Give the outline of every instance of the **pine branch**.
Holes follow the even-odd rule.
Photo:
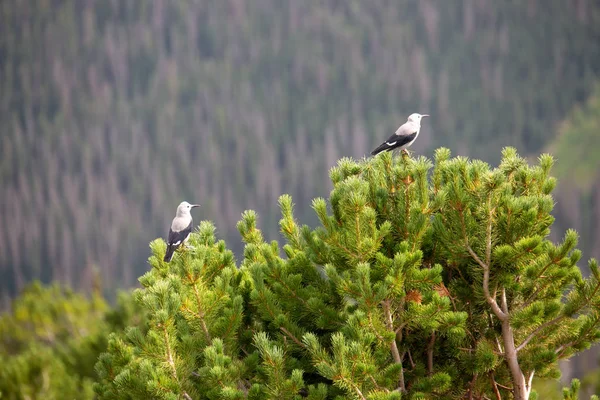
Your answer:
[[[279,274],[280,270],[275,270],[272,272],[274,272],[271,276],[274,280],[282,285],[293,297],[294,298],[299,301],[304,305],[307,310],[311,310],[306,300],[300,296],[291,288],[289,286],[281,277]],[[320,309],[319,312],[322,316],[322,312]]]
[[[372,313],[370,312],[368,313],[367,314],[368,321],[369,323],[370,328],[371,326],[372,331],[377,338],[380,342],[384,343],[385,341],[384,337],[380,335],[378,331],[375,327],[373,323]],[[396,333],[397,335],[397,331],[396,329]]]
[[[209,282],[211,282],[216,275],[221,272],[225,265],[224,263],[221,263],[208,277],[206,281]]]
[[[517,348],[517,352],[518,351],[525,347],[539,332],[548,327],[559,322],[565,318],[566,318],[566,315],[561,315],[541,325],[532,332]],[[579,307],[572,313],[575,314],[585,307],[591,298],[592,299],[594,297],[600,288],[600,283],[599,281],[594,290],[589,298],[585,297],[585,301],[583,301]],[[564,345],[560,347],[560,351],[569,346]],[[559,350],[556,351],[559,352]]]
[[[360,247],[361,238],[360,237],[360,227],[359,210],[355,210],[355,220],[356,240],[356,245],[358,251]]]
[[[544,323],[537,328],[529,335],[527,337],[516,349],[517,352],[521,350],[540,332],[544,329],[550,326],[559,322],[566,317],[562,315]]]
[[[552,283],[552,279],[548,279],[546,284],[542,285],[535,290],[525,301],[520,307],[520,309],[524,309],[534,302],[538,294],[546,288]],[[557,260],[550,260],[540,271],[537,275],[533,280],[534,282],[539,280],[550,266],[556,264]]]
[[[349,386],[357,393],[361,400],[367,400],[358,386],[349,380],[341,376],[339,380],[343,381]]]
[[[559,357],[563,350],[572,346],[586,339],[589,334],[594,331],[597,327],[598,322],[594,323],[596,324],[591,324],[585,331],[585,333],[579,333],[579,334],[576,340],[573,340],[560,346],[555,352],[555,354],[559,354]]]
[[[526,300],[519,308],[520,309],[525,309],[535,301],[539,293],[540,293],[548,287],[553,282],[549,279],[548,279],[545,284],[544,284],[536,289]]]
[[[301,347],[305,349],[307,348],[305,344],[303,343],[297,338],[288,330],[284,327],[280,327],[280,330],[286,334],[289,338]]]
[[[495,315],[502,321],[503,321],[509,317],[499,307],[495,298],[491,296],[489,289],[489,284],[490,272],[489,268],[491,259],[491,241],[492,225],[491,210],[490,213],[488,223],[486,229],[486,262],[484,263],[474,251],[469,244],[469,242],[466,230],[466,225],[464,219],[464,212],[461,206],[458,210],[460,217],[463,236],[467,250],[472,257],[482,268],[484,273],[483,280],[483,289],[486,300],[491,307]],[[490,195],[490,202],[491,200],[491,193]]]
[[[349,248],[342,244],[337,240],[331,237],[323,240],[323,241],[329,245],[334,246],[352,256],[362,262],[364,260],[362,259],[363,255],[362,254],[356,253],[349,249]]]
[[[269,308],[269,303],[267,298],[265,295],[263,290],[259,290],[258,293],[259,297],[262,301],[262,305],[264,305],[267,312],[271,318],[271,320],[275,320],[276,316],[275,310],[273,310],[270,306]]]
[[[179,386],[181,386],[181,383],[179,379],[174,361],[170,344],[169,339],[167,328],[163,323],[158,326],[162,329],[164,337],[166,348],[166,354],[168,363],[172,371],[173,377]],[[188,394],[184,390],[184,396]],[[188,398],[191,400],[187,395],[186,399]]]
[[[211,337],[209,332],[205,321],[204,314],[201,310],[202,310],[202,305],[199,293],[196,286],[196,282],[192,278],[191,274],[188,271],[187,276],[189,281],[193,289],[198,306],[198,312],[196,314],[200,320],[201,326],[207,340],[207,343],[210,343]]]
[[[162,325],[161,327],[162,329],[165,341],[166,349],[166,354],[168,363],[171,367],[174,378],[178,381],[177,374],[170,346],[168,334],[166,327],[166,326]]]
[[[502,400],[502,398],[500,392],[498,388],[498,385],[495,379],[493,372],[490,375],[490,377],[492,385],[493,390],[496,397],[496,400]]]
[[[409,234],[408,230],[410,215],[410,198],[409,187],[411,183],[411,180],[409,175],[403,182],[405,186],[405,216],[404,227],[405,225],[404,234],[404,240],[408,239]]]

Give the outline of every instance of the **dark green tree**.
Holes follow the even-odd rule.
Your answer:
[[[594,91],[584,104],[576,106],[560,126],[558,137],[548,146],[559,161],[555,173],[561,184],[556,194],[558,206],[555,212],[558,227],[567,226],[577,226],[583,240],[580,245],[584,251],[588,251],[594,254],[600,254],[600,226],[597,222],[600,217],[600,159],[595,155],[600,148],[600,89],[600,81],[594,87]]]
[[[563,396],[564,400],[577,400],[578,398],[579,392],[581,385],[580,381],[577,379],[573,379],[573,380],[569,388],[564,388],[563,391]],[[598,396],[597,395],[593,395],[591,399],[592,400],[598,400]]]
[[[92,384],[97,378],[94,367],[99,355],[106,350],[108,334],[112,331],[118,331],[129,325],[136,325],[142,323],[144,311],[132,301],[130,294],[119,295],[118,305],[112,310],[97,292],[88,297],[57,284],[46,287],[34,281],[13,302],[10,311],[0,316],[0,399],[16,400],[94,399]]]
[[[220,234],[237,254],[242,252],[235,227],[240,211],[250,207],[260,213],[265,236],[276,237],[279,214],[274,205],[281,193],[290,193],[297,204],[295,215],[305,223],[316,224],[309,200],[330,190],[328,179],[321,171],[331,168],[342,155],[362,157],[415,111],[432,114],[414,149],[427,154],[440,145],[456,142],[457,152],[497,163],[499,148],[511,144],[525,154],[537,154],[555,138],[555,129],[573,107],[587,99],[600,75],[600,1],[574,0],[473,1],[367,0],[360,1],[236,0],[117,1],[95,0],[0,0],[0,290],[4,305],[32,279],[55,280],[86,288],[91,265],[97,265],[104,281],[130,287],[145,270],[147,238],[162,235],[172,208],[184,198],[200,202],[206,215],[219,215]],[[589,241],[592,237],[581,227],[579,232]],[[592,141],[577,140],[590,150]],[[594,219],[583,207],[582,218]]]
[[[227,399],[247,398],[462,399],[533,399],[532,377],[559,377],[558,363],[600,340],[600,272],[595,261],[589,261],[590,277],[584,280],[577,265],[582,253],[575,249],[578,235],[570,230],[560,245],[549,242],[553,202],[550,194],[556,183],[549,173],[553,162],[549,155],[540,156],[538,165],[530,166],[511,148],[507,148],[497,169],[477,160],[451,156],[447,148],[436,151],[435,166],[427,158],[394,157],[389,152],[367,160],[342,159],[330,172],[333,188],[328,201],[316,198],[312,205],[321,224],[315,229],[296,223],[291,196],[282,195],[280,228],[286,242],[281,249],[277,242],[266,243],[256,224],[256,213],[247,210],[237,226],[246,245],[239,269],[223,241],[216,242],[213,225],[204,221],[192,236],[191,246],[177,253],[170,265],[161,261],[166,247],[161,238],[152,243],[151,270],[140,279],[143,286],[134,296],[149,315],[145,333],[136,327],[110,337],[109,351],[101,356],[96,368],[102,380],[94,387],[100,398]]]

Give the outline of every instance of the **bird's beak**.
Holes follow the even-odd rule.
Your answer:
[[[431,115],[425,114],[420,115],[423,117],[428,117]]]
[[[194,204],[190,206],[192,207],[190,208],[196,208],[201,206],[198,204]]]

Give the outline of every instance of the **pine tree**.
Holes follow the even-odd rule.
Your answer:
[[[563,396],[564,400],[576,400],[579,398],[578,396],[581,385],[579,380],[577,379],[573,379],[573,380],[570,387],[568,388],[564,388],[563,391]],[[598,396],[597,395],[593,395],[590,400],[599,400]]]
[[[532,377],[559,377],[558,360],[567,358],[600,340],[600,271],[595,260],[589,261],[590,277],[584,280],[578,266],[577,234],[569,230],[561,244],[553,244],[548,238],[553,220],[551,192],[557,182],[550,175],[552,157],[541,155],[538,165],[531,166],[508,147],[498,168],[461,157],[451,158],[448,149],[437,150],[434,165],[427,158],[395,157],[388,153],[366,160],[341,159],[330,174],[334,186],[328,201],[318,198],[312,204],[321,225],[314,229],[296,222],[290,195],[280,197],[282,245],[264,240],[254,212],[246,211],[237,226],[246,245],[239,269],[223,241],[216,242],[213,225],[204,221],[191,238],[191,246],[177,253],[170,265],[162,261],[166,244],[160,238],[152,242],[151,270],[139,280],[143,286],[134,295],[150,316],[147,326],[111,336],[108,350],[96,365],[101,379],[95,388],[100,398],[225,399],[301,398],[406,399],[528,399],[532,394]]]

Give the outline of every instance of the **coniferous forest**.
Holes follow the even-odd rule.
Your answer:
[[[513,398],[515,386],[531,387],[528,377],[558,379],[558,363],[598,342],[597,266],[591,258],[600,256],[600,6],[593,0],[400,0],[345,1],[243,0],[8,0],[0,3],[0,295],[0,393],[3,398],[134,398],[336,398]],[[168,265],[161,261],[168,228],[178,203],[185,200],[202,205],[194,214],[193,249],[182,248]],[[414,112],[430,114],[408,157],[368,154]],[[581,376],[599,365],[596,354],[562,364],[563,376]],[[509,319],[524,381],[505,357]],[[595,378],[588,376],[582,387],[591,394]],[[563,396],[577,398],[577,382]]]

